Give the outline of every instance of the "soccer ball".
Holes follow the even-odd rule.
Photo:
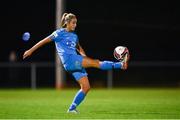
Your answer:
[[[127,47],[123,46],[118,46],[114,49],[114,53],[113,53],[115,58],[120,61],[123,61],[124,58],[127,53],[129,56],[129,51]]]

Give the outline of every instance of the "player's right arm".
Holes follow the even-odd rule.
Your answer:
[[[44,38],[44,39],[40,41],[31,48],[29,50],[25,51],[23,55],[23,59],[24,59],[32,55],[32,53],[38,49],[39,48],[48,43],[52,41],[50,37],[48,37]]]

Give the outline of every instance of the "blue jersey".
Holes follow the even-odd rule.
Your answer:
[[[78,42],[78,36],[73,32],[69,32],[65,30],[67,29],[61,28],[55,31],[49,36],[51,40],[53,40],[55,43],[57,52],[58,52],[59,57],[60,57],[63,64],[64,64],[64,63],[68,58],[69,56],[73,54],[73,55],[77,55],[76,46]]]

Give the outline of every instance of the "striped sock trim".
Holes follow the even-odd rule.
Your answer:
[[[76,108],[77,104],[76,103],[72,103],[72,106],[73,104]]]

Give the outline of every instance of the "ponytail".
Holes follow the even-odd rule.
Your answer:
[[[64,13],[61,19],[60,27],[63,28],[66,26],[65,19],[65,18],[68,14],[69,13]]]
[[[70,13],[64,13],[62,16],[61,20],[60,25],[61,28],[65,28],[67,23],[71,21],[71,19],[76,18],[76,16],[74,14]]]

